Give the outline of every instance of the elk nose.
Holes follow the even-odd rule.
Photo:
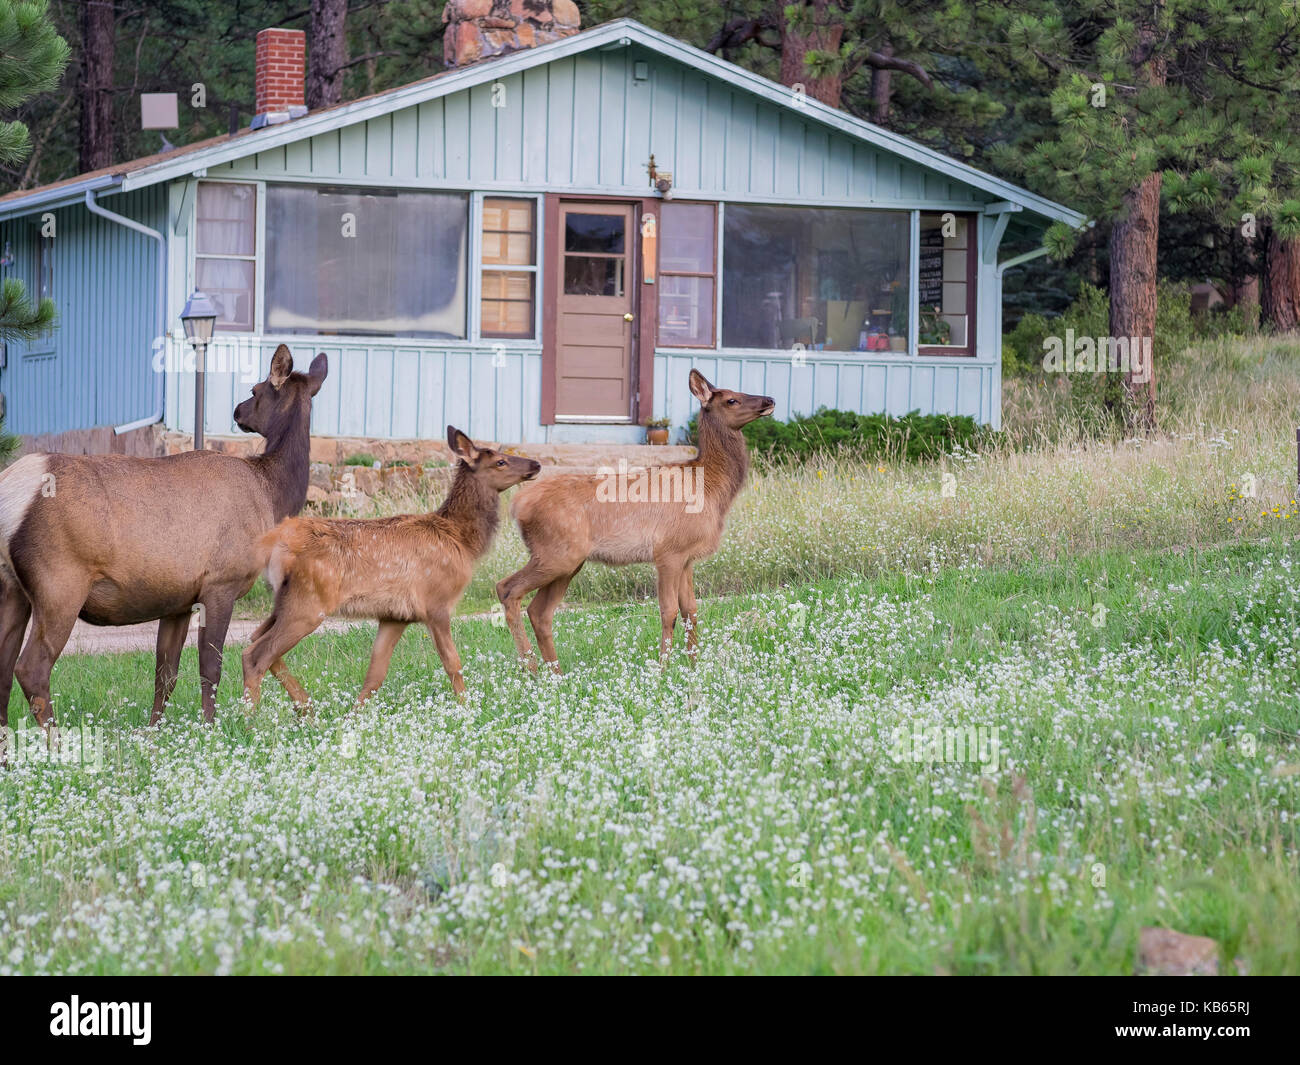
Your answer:
[[[773,398],[764,396],[763,399],[763,404],[762,415],[768,415],[774,412],[775,406],[775,402]]]

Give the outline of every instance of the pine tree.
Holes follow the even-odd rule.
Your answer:
[[[1110,327],[1113,337],[1152,337],[1156,310],[1157,250],[1162,193],[1181,208],[1212,211],[1221,224],[1235,223],[1248,208],[1285,238],[1300,233],[1300,212],[1295,210],[1296,178],[1287,145],[1296,118],[1300,66],[1296,48],[1300,8],[1270,0],[1075,0],[1069,3],[1027,1],[1001,9],[1001,33],[1015,59],[1042,84],[1050,103],[1050,123],[1036,143],[1008,144],[992,154],[1000,170],[1023,173],[1030,184],[1099,218],[1110,219]],[[1129,373],[1125,379],[1137,427],[1152,428],[1155,420],[1155,376]],[[1059,254],[1069,250],[1077,235],[1058,225],[1048,232],[1048,242]]]
[[[49,20],[46,0],[0,0],[0,110],[11,112],[30,96],[55,89],[67,64],[69,49]],[[21,280],[7,277],[0,286],[0,340],[35,337],[52,325],[55,315],[53,303],[47,298],[33,305]],[[29,130],[20,121],[0,121],[0,165],[11,166],[25,158],[30,150]]]

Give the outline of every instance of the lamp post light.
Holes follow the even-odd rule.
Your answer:
[[[181,314],[185,335],[195,350],[196,356],[194,443],[194,450],[204,449],[205,363],[206,347],[212,337],[219,309],[213,300],[199,290],[195,290],[189,297]]]

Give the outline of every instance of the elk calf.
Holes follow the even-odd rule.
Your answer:
[[[517,650],[530,670],[537,670],[530,643],[521,621],[522,598],[536,588],[527,612],[543,659],[558,671],[552,633],[552,617],[573,577],[589,559],[612,565],[646,562],[656,565],[661,623],[661,656],[667,656],[679,610],[684,616],[688,651],[693,657],[698,643],[693,577],[693,563],[716,552],[728,512],[746,479],[749,458],[741,426],[774,412],[773,399],[713,387],[697,370],[690,371],[689,388],[701,403],[697,458],[691,461],[638,471],[636,490],[610,489],[611,474],[556,476],[521,491],[510,508],[532,557],[525,567],[496,585]]]
[[[264,673],[270,668],[300,708],[307,704],[307,694],[282,663],[282,657],[330,615],[379,620],[379,628],[358,706],[383,684],[396,644],[409,624],[422,621],[429,629],[456,694],[465,693],[460,659],[450,634],[450,614],[469,584],[475,562],[488,550],[499,523],[499,492],[537,475],[540,463],[476,446],[464,433],[448,426],[448,444],[460,460],[447,498],[435,513],[366,520],[296,518],[284,521],[261,540],[269,554],[266,575],[275,593],[273,611],[242,656],[245,692],[256,706]]]

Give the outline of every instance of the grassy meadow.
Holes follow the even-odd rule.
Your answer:
[[[1009,379],[1002,440],[926,467],[825,458],[811,465],[756,469],[716,556],[696,569],[704,647],[694,669],[680,653],[660,671],[651,570],[584,568],[555,623],[564,676],[535,679],[518,670],[505,628],[471,615],[453,625],[471,694],[458,704],[427,637],[412,628],[399,646],[387,685],[362,712],[349,712],[366,667],[372,628],[308,638],[289,660],[317,701],[314,716],[300,720],[272,680],[256,717],[238,702],[238,649],[229,649],[216,728],[199,726],[195,652],[187,651],[168,724],[144,730],[153,686],[151,654],[63,658],[54,671],[56,705],[69,737],[90,729],[103,765],[49,764],[30,740],[0,779],[0,973],[580,973],[1130,973],[1143,924],[1214,937],[1226,972],[1300,973],[1300,843],[1300,544],[1296,541],[1295,432],[1300,413],[1300,345],[1260,339],[1190,350],[1163,370],[1161,434],[1139,442],[1092,429],[1064,388]],[[466,616],[494,606],[492,585],[525,557],[515,531],[506,524],[463,604]],[[26,723],[26,705],[14,694],[10,723]]]

